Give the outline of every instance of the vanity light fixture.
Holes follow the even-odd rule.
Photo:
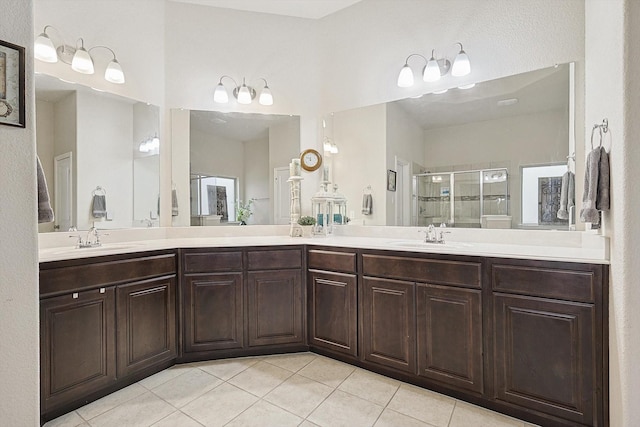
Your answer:
[[[470,62],[468,56],[464,50],[461,43],[456,43],[460,45],[460,51],[456,56],[452,65],[451,61],[446,58],[436,59],[435,53],[435,49],[432,50],[432,55],[428,60],[423,55],[415,53],[408,56],[398,76],[397,85],[400,87],[411,87],[414,83],[414,78],[412,70],[408,63],[411,58],[415,56],[421,57],[426,62],[422,72],[423,81],[428,82],[433,82],[437,81],[451,71],[451,75],[456,77],[465,76],[470,73]]]
[[[246,105],[251,104],[257,93],[255,89],[247,85],[244,76],[242,81],[242,85],[238,85],[234,79],[224,74],[220,79],[219,82],[214,91],[214,102],[223,104],[229,102],[229,95],[227,90],[222,81],[227,78],[233,81],[234,87],[232,92],[238,103]],[[261,91],[258,100],[258,102],[262,105],[268,106],[273,105],[273,96],[265,78],[261,78],[264,82],[264,86]]]
[[[464,90],[473,88],[477,84],[473,83],[470,83],[472,84],[463,85],[458,87],[458,89],[460,89]]]
[[[34,49],[35,58],[41,61],[51,63],[56,63],[60,60],[65,63],[70,65],[74,71],[84,74],[94,74],[95,70],[93,57],[91,55],[91,51],[100,48],[108,50],[114,57],[108,64],[105,71],[104,78],[111,83],[120,84],[125,83],[125,77],[121,66],[116,57],[115,53],[111,48],[101,45],[85,49],[83,38],[78,38],[75,48],[67,44],[63,41],[57,48],[46,31],[52,28],[59,32],[56,28],[50,25],[46,25],[42,33],[35,38]]]
[[[142,153],[148,153],[155,150],[158,150],[160,146],[160,142],[159,138],[157,134],[153,136],[155,137],[149,138],[140,143],[138,150]]]

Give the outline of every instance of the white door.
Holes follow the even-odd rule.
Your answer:
[[[73,194],[72,165],[72,153],[68,152],[54,158],[54,208],[55,216],[54,229],[57,231],[67,232],[73,224],[72,209]]]
[[[274,168],[274,224],[290,224],[290,190],[288,181],[290,172],[288,167],[283,167],[279,168]]]
[[[411,202],[411,175],[409,162],[401,159],[396,158],[396,168],[397,172],[396,181],[396,225],[403,226],[410,226]]]

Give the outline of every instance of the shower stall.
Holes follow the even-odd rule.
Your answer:
[[[511,228],[511,218],[509,214],[509,184],[507,168],[491,169],[419,174],[414,176],[414,194],[413,225],[422,226],[446,224],[448,226],[475,228],[485,227],[492,228]]]

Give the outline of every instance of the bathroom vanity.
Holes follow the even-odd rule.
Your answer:
[[[239,239],[235,245],[212,239],[198,239],[194,245],[181,238],[172,249],[169,239],[162,249],[42,262],[40,272],[42,421],[51,419],[176,363],[222,358],[309,350],[545,426],[603,426],[608,424],[607,311],[608,265],[604,262],[577,262],[457,253],[446,248],[428,251],[389,246],[387,241],[363,245],[363,239],[335,238],[323,239],[284,239],[278,244],[251,243],[252,239]]]

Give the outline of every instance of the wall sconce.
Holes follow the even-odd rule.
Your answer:
[[[41,61],[51,63],[56,63],[59,59],[63,62],[70,65],[74,71],[84,74],[94,74],[94,62],[90,52],[95,49],[102,48],[111,52],[113,58],[107,66],[104,76],[105,80],[117,84],[123,84],[125,81],[124,73],[120,64],[117,60],[114,51],[106,46],[95,46],[87,50],[84,46],[84,40],[80,37],[76,42],[76,47],[69,46],[63,41],[61,45],[56,47],[47,33],[48,28],[52,28],[61,33],[54,27],[47,25],[42,32],[36,39],[34,45],[35,58]]]
[[[461,47],[452,64],[447,58],[435,59],[435,49],[433,49],[430,59],[428,59],[422,55],[415,53],[408,56],[398,76],[397,85],[400,87],[411,87],[414,83],[414,78],[412,70],[408,63],[411,58],[415,56],[420,57],[425,61],[425,65],[422,71],[422,77],[424,82],[433,82],[437,81],[451,70],[451,75],[456,77],[465,76],[470,73],[470,61],[461,43],[457,43]]]
[[[220,79],[218,84],[215,89],[214,94],[214,102],[223,104],[228,103],[229,99],[228,91],[221,81],[225,78],[232,80],[234,85],[233,94],[239,103],[244,105],[251,104],[252,100],[256,98],[256,90],[250,86],[247,87],[244,76],[241,87],[238,85],[234,79],[224,74]],[[259,102],[262,105],[269,106],[273,104],[273,96],[265,78],[261,78],[265,84],[260,93]]]
[[[152,138],[150,138],[140,143],[139,148],[139,152],[143,153],[147,153],[151,152],[155,150],[159,150],[160,145],[160,141],[157,135],[156,135]]]
[[[326,137],[325,137],[323,141],[323,150],[326,152],[333,154],[338,154],[339,150],[337,146],[330,138]]]

